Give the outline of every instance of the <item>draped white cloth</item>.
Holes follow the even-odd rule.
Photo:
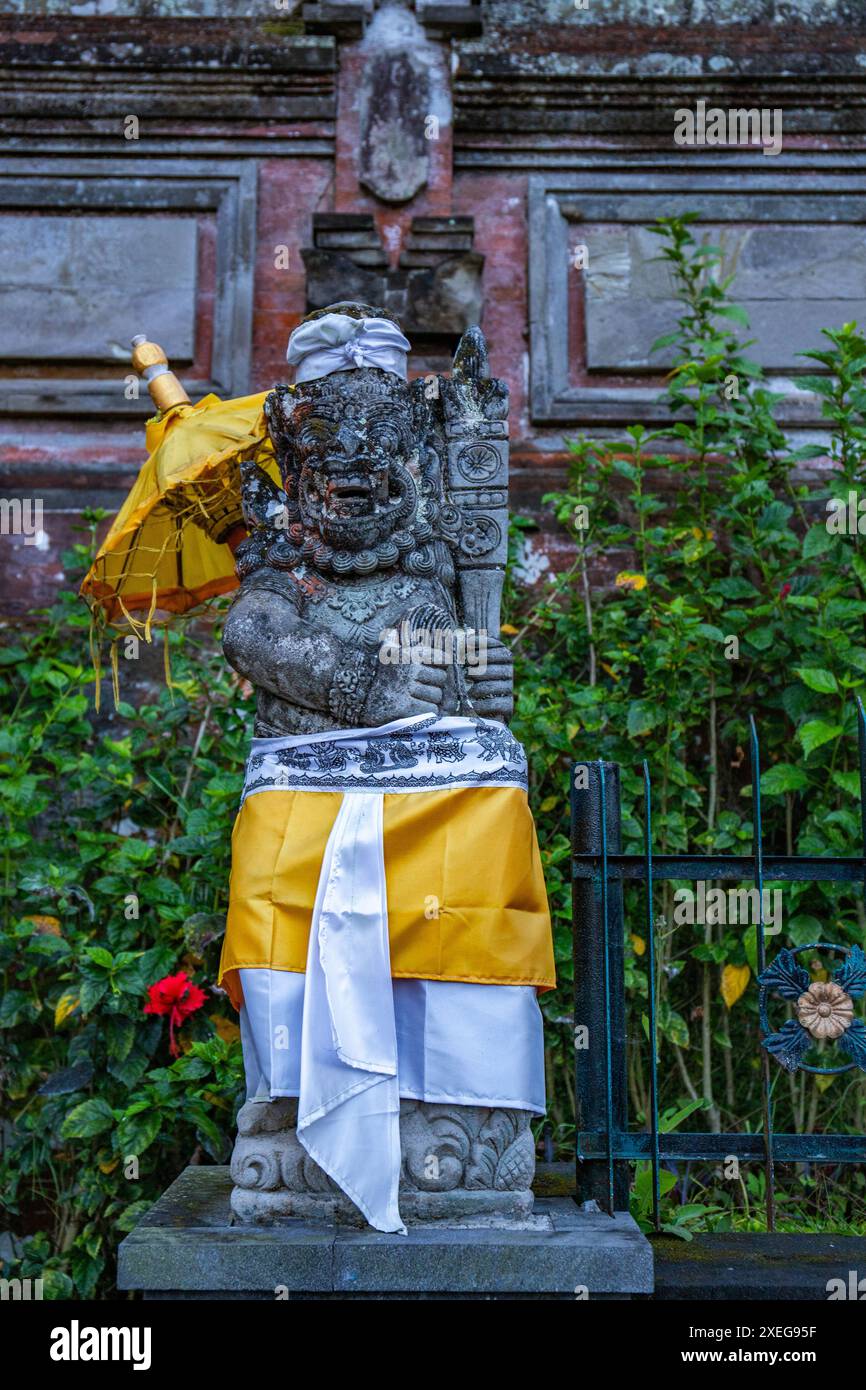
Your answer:
[[[542,1115],[546,1110],[542,1016],[534,986],[480,984],[468,982],[397,978],[392,981],[397,1044],[399,1093],[402,1099],[485,1107],[525,1109]],[[266,969],[240,969],[244,999],[240,1022],[248,1100],[298,1096],[300,1091],[302,1023],[306,985],[303,973]]]
[[[334,372],[366,367],[377,367],[407,380],[407,356],[411,345],[397,325],[388,319],[376,317],[354,318],[345,314],[332,313],[301,324],[290,336],[287,352],[287,361],[296,367],[295,384],[324,377]]]
[[[397,1198],[400,1169],[399,1101],[396,1034],[390,968],[386,888],[382,843],[383,795],[346,792],[328,842],[319,883],[308,952],[302,1028],[298,1138],[310,1154],[379,1229],[405,1233]]]
[[[400,1166],[399,1112],[401,1091],[394,983],[391,978],[383,836],[384,794],[463,786],[525,786],[524,751],[502,724],[459,716],[421,716],[370,729],[254,741],[248,765],[244,796],[282,789],[340,789],[344,794],[324,854],[312,919],[305,975],[300,977],[302,993],[297,1083],[299,1141],[379,1230],[405,1233],[398,1205]],[[499,1100],[516,1108],[544,1109],[540,1014],[534,1029],[535,1066],[524,1061],[515,1067],[504,1022],[524,1013],[522,1036],[529,1041],[528,990],[515,993],[515,986],[459,986],[486,992],[491,1003],[478,1011],[481,1020],[499,1012],[493,1000],[501,999],[502,1072],[476,1075],[476,1083],[507,1093],[514,1089],[505,1079],[506,1069],[523,1075],[541,1103]],[[292,1093],[275,1086],[274,1043],[279,1025],[274,1020],[275,971],[242,970],[247,1053],[256,1056],[259,1075],[267,1075],[270,1095]],[[465,1026],[453,1041],[440,1039],[451,1057],[442,1074],[455,1082],[459,1073],[473,1078],[473,1050],[484,1045],[482,1029],[470,1037]],[[262,1032],[262,976],[267,979],[267,1033]],[[410,996],[402,1013],[403,1033],[412,1032]],[[442,1098],[464,1103],[459,1082]],[[284,999],[298,986],[282,986]],[[426,1074],[420,1088],[428,1100]]]

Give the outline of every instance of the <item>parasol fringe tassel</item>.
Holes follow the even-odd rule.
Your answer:
[[[155,573],[152,580],[152,588],[151,601],[144,627],[144,632],[145,640],[149,645],[152,641],[152,622],[157,604],[157,579]]]
[[[164,631],[164,676],[172,704],[174,703],[173,686],[171,667],[170,650],[170,636],[167,627]]]
[[[144,637],[149,642],[151,639],[146,635],[147,631],[147,624],[142,624],[141,621],[133,616],[126,607],[120,594],[116,593],[117,602],[130,628],[133,635],[140,638]]]
[[[114,707],[116,711],[120,703],[119,680],[119,660],[118,645],[123,637],[119,636],[112,640],[110,651],[110,660],[112,676],[112,687],[114,702]]]
[[[94,710],[98,715],[101,704],[101,685],[102,673],[101,650],[101,632],[98,639],[96,633],[97,623],[94,611],[91,608],[88,638],[91,661],[94,674]]]

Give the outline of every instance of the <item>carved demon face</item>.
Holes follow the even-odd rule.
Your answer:
[[[381,543],[414,516],[417,498],[410,466],[418,464],[407,400],[402,411],[395,391],[390,400],[345,395],[310,401],[296,410],[295,441],[299,508],[306,527],[317,529],[326,542],[340,549],[356,550]]]
[[[399,378],[373,368],[336,373],[290,392],[280,387],[269,400],[268,412],[290,509],[289,541],[301,545],[306,556],[324,567],[364,572],[392,565],[418,545],[417,527],[420,495],[419,442],[410,390]]]

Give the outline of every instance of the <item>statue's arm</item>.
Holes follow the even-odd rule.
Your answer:
[[[290,601],[273,592],[256,590],[238,596],[227,617],[223,634],[223,649],[230,664],[254,685],[295,704],[317,711],[331,712],[332,692],[338,673],[355,665],[358,669],[358,679],[366,675],[362,652],[354,663],[340,642],[325,629],[301,619]]]
[[[231,666],[254,685],[298,706],[329,714],[347,727],[363,724],[375,726],[400,717],[439,710],[446,676],[442,668],[420,664],[390,665],[379,662],[378,653],[338,639],[331,631],[302,617],[290,600],[270,590],[256,589],[241,594],[230,609],[223,631],[223,649]]]

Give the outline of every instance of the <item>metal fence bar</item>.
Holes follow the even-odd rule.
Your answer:
[[[610,961],[610,930],[607,862],[607,806],[604,763],[599,759],[599,821],[601,829],[601,881],[604,1003],[605,1017],[609,1019],[611,1014]],[[610,1028],[605,1028],[606,1110],[607,1155],[608,1165],[608,1214],[613,1217],[614,1209],[613,1123],[612,1102],[612,1042]]]
[[[757,952],[758,974],[766,969],[766,953],[764,927],[764,878],[762,848],[762,825],[760,779],[760,753],[754,716],[749,715],[751,753],[751,767],[753,802],[753,853],[755,864],[755,883],[758,894]],[[762,1091],[765,1147],[766,1201],[767,1227],[769,1231],[775,1230],[775,1178],[772,1119],[772,1091],[769,1054],[765,1048],[761,1048]]]
[[[744,1161],[759,1161],[765,1159],[764,1133],[759,1132],[691,1133],[679,1131],[659,1134],[659,1152],[661,1161],[718,1163],[733,1154]],[[776,1162],[847,1164],[863,1165],[866,1161],[866,1136],[841,1134],[791,1134],[774,1132],[774,1157]],[[650,1131],[614,1132],[614,1150],[617,1160],[652,1161],[653,1139]],[[607,1133],[601,1129],[596,1132],[581,1132],[578,1136],[583,1156],[589,1162],[606,1159]]]
[[[593,876],[572,880],[574,982],[576,1129],[590,1133],[620,1133],[628,1127],[624,954],[624,934],[621,884],[602,872],[604,847],[608,856],[621,850],[619,767],[611,763],[604,766],[604,798],[602,802],[600,763],[591,761],[572,768],[571,801],[572,846],[577,853],[591,856],[597,865]],[[616,1211],[628,1209],[630,1171],[628,1163],[617,1156],[614,1141],[609,1152],[586,1161],[578,1141],[576,1148],[576,1189],[580,1201],[596,1201],[600,1207],[610,1207],[610,1168],[613,1164],[613,1206]],[[607,951],[605,947],[605,919],[607,923]],[[609,987],[605,990],[605,968]]]
[[[862,883],[864,878],[864,859],[858,856],[832,857],[763,855],[764,881]],[[741,882],[754,878],[754,857],[741,855],[655,854],[653,858],[655,880],[723,880]],[[625,854],[608,852],[608,873],[612,880],[644,882],[645,858],[643,854]],[[598,879],[598,853],[576,853],[573,857],[573,876],[577,879]]]
[[[858,721],[858,742],[861,818],[861,836],[863,847],[863,895],[866,900],[866,715],[861,697],[857,696],[856,700]]]
[[[653,902],[652,810],[651,797],[651,784],[648,762],[643,760],[643,769],[645,804],[645,848],[646,900],[648,953],[648,1001],[650,1044],[650,1084],[652,1163],[653,1219],[656,1231],[660,1230],[660,1175],[657,1046],[656,993],[657,986],[655,944],[655,928]]]

